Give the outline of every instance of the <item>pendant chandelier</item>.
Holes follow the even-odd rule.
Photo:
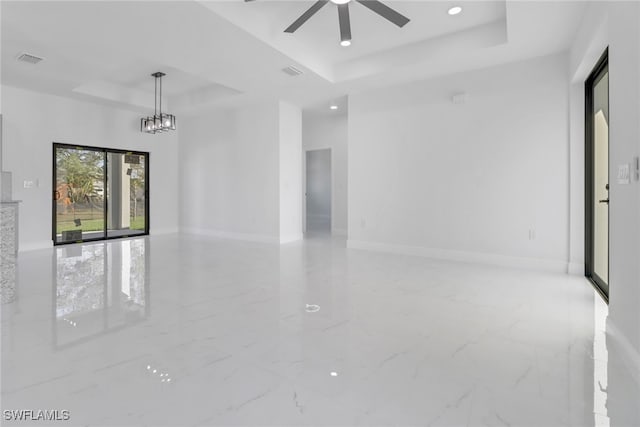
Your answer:
[[[152,117],[145,117],[141,118],[141,132],[150,133],[152,134],[164,132],[176,129],[176,119],[174,115],[168,114],[162,112],[162,78],[166,74],[161,72],[156,72],[150,75],[155,78],[155,91],[154,114]]]

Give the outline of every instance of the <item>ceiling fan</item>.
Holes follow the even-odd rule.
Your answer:
[[[353,1],[359,3],[398,26],[403,27],[411,20],[377,0],[318,0],[313,5],[288,27],[283,31],[287,33],[293,33],[329,2],[336,4],[338,9],[341,43],[342,47],[351,45],[351,29],[349,11],[349,4]],[[245,2],[250,2],[255,0],[245,0]]]

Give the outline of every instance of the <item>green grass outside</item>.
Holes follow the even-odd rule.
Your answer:
[[[63,231],[78,230],[82,230],[83,232],[100,231],[104,230],[104,219],[88,219],[86,220],[82,220],[82,224],[80,226],[76,226],[73,220],[67,221],[58,221],[57,226],[57,234],[61,234]],[[145,217],[136,217],[135,219],[131,220],[130,229],[135,230],[145,230]]]

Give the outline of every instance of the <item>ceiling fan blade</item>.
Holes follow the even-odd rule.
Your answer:
[[[401,14],[377,0],[356,0],[361,4],[400,27],[402,27],[408,23],[411,20]]]
[[[287,28],[283,32],[289,33],[293,33],[324,6],[330,1],[328,0],[318,0],[305,12],[295,21]]]
[[[338,4],[339,23],[340,29],[341,42],[350,41],[351,39],[351,31],[349,10],[348,3],[346,4]]]

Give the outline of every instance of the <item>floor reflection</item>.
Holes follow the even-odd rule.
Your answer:
[[[71,410],[71,425],[259,425],[268,420],[274,425],[615,426],[640,426],[639,370],[625,357],[624,336],[615,332],[616,309],[610,311],[584,278],[531,272],[345,249],[344,239],[307,237],[303,242],[280,246],[179,235],[171,235],[70,246],[23,254],[18,262],[19,300],[2,308],[2,409],[38,408]],[[149,310],[151,279],[153,283],[153,312]]]
[[[55,279],[53,297],[53,344],[56,349],[80,343],[97,336],[135,324],[145,319],[149,313],[149,256],[148,239],[141,238],[115,242],[67,246],[54,250],[54,275]]]
[[[598,295],[594,295],[594,317],[593,364],[594,368],[593,377],[593,389],[594,393],[593,400],[594,424],[597,427],[609,427],[610,423],[607,410],[607,400],[608,396],[607,392],[608,384],[608,354],[606,336],[606,324],[608,313],[608,306]]]

